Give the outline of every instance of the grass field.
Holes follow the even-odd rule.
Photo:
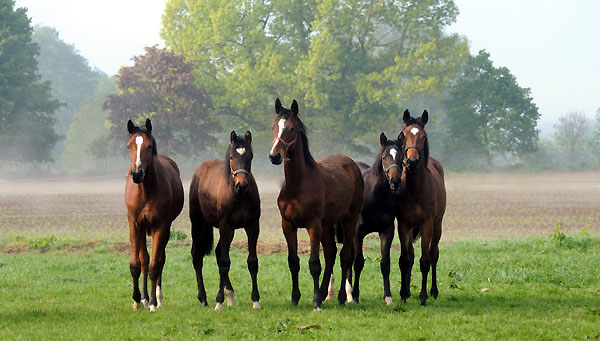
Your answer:
[[[0,181],[0,339],[121,339],[258,338],[433,339],[600,339],[600,173],[575,174],[478,175],[451,175],[447,177],[448,206],[440,250],[439,277],[440,298],[430,299],[427,307],[420,307],[417,297],[420,278],[417,266],[413,268],[412,296],[406,304],[399,304],[398,240],[394,242],[391,278],[394,306],[383,304],[377,236],[367,237],[366,263],[361,282],[361,304],[341,307],[326,302],[321,313],[312,312],[312,290],[306,254],[301,255],[300,287],[303,295],[297,308],[290,303],[291,284],[278,212],[274,204],[279,180],[260,182],[263,212],[259,245],[259,283],[262,311],[251,310],[250,279],[246,267],[245,235],[238,232],[232,253],[231,276],[238,306],[217,311],[200,306],[196,298],[195,277],[189,254],[189,237],[179,233],[169,244],[164,275],[165,302],[157,314],[131,310],[131,286],[127,249],[128,233],[122,196],[123,179],[94,179],[83,181]],[[212,253],[205,263],[205,278],[209,300],[213,302],[217,289],[218,273]],[[189,223],[185,209],[172,227],[189,235]],[[299,236],[306,241],[306,232],[300,231]]]

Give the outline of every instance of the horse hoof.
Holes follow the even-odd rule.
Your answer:
[[[154,305],[150,305],[150,309],[149,307],[150,312],[156,312],[158,309],[158,307]]]
[[[133,311],[137,311],[139,309],[143,307],[142,303],[139,303],[134,301],[132,307]]]
[[[234,291],[228,289],[224,289],[224,293],[227,298],[227,305],[230,306],[235,306]]]
[[[142,305],[144,309],[148,308],[148,300],[146,299],[142,299],[140,303]]]
[[[326,296],[325,301],[332,302],[334,301],[334,294],[332,293],[328,293],[327,298]]]
[[[258,310],[262,308],[261,307],[258,301],[254,302],[253,303],[253,307],[252,305],[253,309],[254,309]]]
[[[315,312],[321,312],[321,308],[319,307],[317,307],[312,310]]]
[[[223,304],[221,303],[217,303],[214,309],[214,310],[218,311],[216,310],[221,310],[223,308]]]
[[[392,298],[391,296],[387,296],[384,298],[386,305],[392,305],[393,303]]]

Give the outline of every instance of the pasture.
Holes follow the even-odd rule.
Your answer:
[[[172,239],[167,248],[167,259],[164,271],[164,306],[156,313],[131,310],[131,278],[129,273],[128,230],[123,200],[124,178],[41,181],[0,181],[0,335],[0,339],[195,338],[332,338],[487,339],[508,338],[531,339],[600,338],[600,173],[572,174],[452,174],[447,176],[448,207],[444,221],[438,268],[440,297],[421,308],[417,296],[421,273],[413,266],[410,298],[406,304],[399,304],[400,272],[397,265],[399,250],[397,236],[393,242],[391,282],[394,305],[385,307],[379,263],[379,241],[374,234],[365,239],[366,261],[361,282],[361,304],[340,307],[328,301],[319,314],[312,311],[312,288],[308,265],[306,231],[300,231],[300,286],[302,297],[297,308],[290,303],[291,285],[286,248],[275,203],[280,179],[259,180],[262,208],[258,282],[263,310],[251,310],[250,279],[246,264],[246,235],[239,230],[234,240],[230,275],[236,294],[237,306],[213,311],[219,273],[212,253],[206,260],[204,273],[210,307],[202,307],[196,298],[195,276],[191,260],[187,196],[188,182],[184,182],[186,201],[183,213],[174,221]],[[339,262],[337,258],[334,274],[339,277]],[[416,242],[416,256],[421,254]]]

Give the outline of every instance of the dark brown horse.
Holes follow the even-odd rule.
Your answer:
[[[292,304],[297,305],[301,295],[298,287],[299,259],[297,255],[297,228],[306,228],[310,239],[310,250],[309,267],[314,284],[313,306],[318,312],[327,293],[329,281],[332,274],[337,250],[335,236],[343,241],[340,257],[342,272],[342,279],[338,297],[339,304],[344,304],[348,294],[345,289],[346,279],[350,280],[353,261],[355,254],[355,240],[358,218],[362,203],[364,184],[360,170],[353,160],[343,155],[330,156],[316,162],[311,156],[304,126],[298,115],[298,104],[294,100],[290,110],[282,107],[278,98],[275,104],[276,117],[273,123],[273,145],[269,155],[271,162],[277,165],[284,161],[285,181],[281,189],[277,202],[282,218],[282,229],[288,245],[288,263],[292,278]],[[319,288],[319,277],[321,273],[321,265],[319,257],[319,243],[323,246],[325,265],[321,286]]]
[[[398,231],[401,243],[401,256],[399,262],[402,279],[400,295],[405,302],[410,296],[410,285],[411,271],[414,260],[413,240],[420,236],[422,253],[420,260],[420,269],[422,273],[421,291],[419,297],[422,305],[426,305],[427,295],[427,279],[430,266],[432,270],[432,278],[431,295],[436,299],[438,295],[436,269],[439,253],[438,245],[442,231],[442,221],[446,206],[446,196],[443,169],[438,161],[429,157],[429,150],[427,136],[424,128],[428,120],[428,112],[424,111],[420,118],[412,118],[407,109],[403,116],[404,128],[398,137],[404,154],[402,185],[397,202],[397,209]]]
[[[398,140],[388,140],[383,132],[380,137],[381,148],[371,168],[365,164],[359,163],[363,173],[365,187],[362,208],[358,227],[357,246],[358,250],[354,265],[355,278],[352,296],[355,302],[359,302],[360,288],[360,277],[364,264],[364,259],[362,247],[365,236],[373,232],[378,232],[380,240],[381,256],[380,267],[383,279],[384,289],[384,299],[387,304],[392,304],[389,276],[390,270],[390,250],[394,235],[394,224],[396,208],[397,194],[401,184],[402,166],[403,153]]]
[[[130,137],[128,145],[131,164],[128,171],[125,192],[125,201],[130,231],[130,244],[131,248],[130,269],[133,280],[133,309],[136,310],[142,306],[146,307],[149,298],[150,311],[156,311],[162,304],[162,273],[166,258],[165,251],[169,238],[172,221],[179,215],[183,207],[184,195],[178,167],[174,161],[164,155],[157,155],[156,142],[151,133],[152,129],[151,121],[147,118],[145,128],[136,127],[130,119],[127,126]],[[150,263],[146,244],[146,235],[152,235],[152,259]],[[139,289],[139,272],[143,272],[143,298]],[[152,284],[151,295],[148,299],[147,286],[148,273]]]
[[[227,296],[229,306],[235,305],[234,292],[229,277],[230,262],[229,252],[235,229],[244,228],[248,238],[248,252],[247,264],[252,280],[252,288],[251,297],[255,310],[260,308],[257,284],[258,260],[256,251],[257,241],[259,235],[260,199],[257,184],[251,172],[251,164],[253,157],[251,132],[247,131],[244,138],[238,137],[233,130],[230,136],[230,143],[226,153],[225,160],[218,160],[214,159],[205,161],[195,170],[190,187],[189,211],[193,244],[191,252],[196,273],[199,300],[203,305],[207,305],[207,301],[202,272],[204,255],[208,255],[213,245],[213,227],[218,228],[220,237],[215,251],[220,278],[220,284],[216,299],[217,303],[215,309],[221,309],[224,301],[224,296]]]

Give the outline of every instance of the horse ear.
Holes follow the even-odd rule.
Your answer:
[[[399,143],[402,147],[405,142],[404,139],[405,141],[405,136],[403,132],[400,132],[397,138],[399,142]]]
[[[386,144],[388,140],[384,132],[383,131],[380,135],[380,142],[381,146],[385,146],[385,144]]]
[[[248,131],[250,130],[246,131],[245,135],[245,139],[248,144],[251,144],[252,142],[252,136],[250,131]]]
[[[275,110],[276,114],[279,114],[280,113],[282,109],[282,105],[279,98],[277,98],[275,102]]]
[[[236,141],[237,135],[235,131],[233,129],[230,134],[230,142],[233,143]]]
[[[147,118],[145,124],[146,129],[149,135],[150,134],[151,134],[152,129],[152,125],[150,120],[151,119]]]
[[[298,115],[298,104],[296,100],[293,100],[292,104],[291,105],[291,110],[293,114]]]
[[[408,124],[408,123],[410,119],[410,113],[408,109],[407,108],[404,112],[403,117],[403,122],[406,124],[404,125]]]
[[[425,125],[428,121],[428,114],[427,110],[424,110],[422,114],[420,119],[422,124],[423,124],[424,127]]]
[[[128,120],[127,124],[127,128],[130,135],[134,134],[137,130],[137,128],[134,123],[130,120]]]

